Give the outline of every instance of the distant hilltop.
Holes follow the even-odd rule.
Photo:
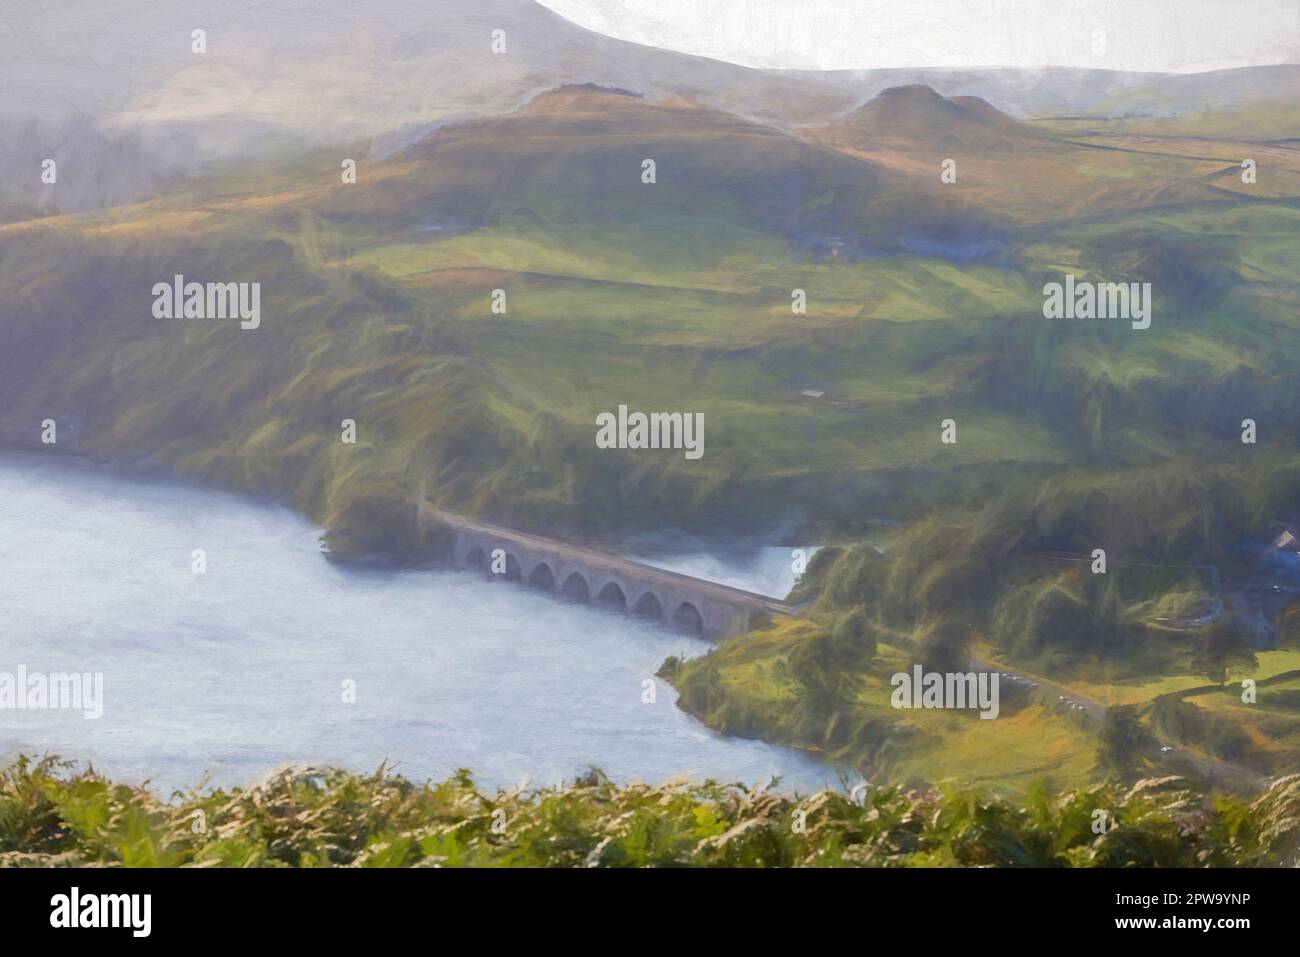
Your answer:
[[[884,89],[855,110],[817,129],[822,138],[847,145],[864,146],[876,141],[913,140],[939,145],[955,144],[989,146],[1007,140],[1037,138],[1038,134],[1030,126],[1011,117],[980,97],[968,96],[944,97],[926,84],[909,84]]]

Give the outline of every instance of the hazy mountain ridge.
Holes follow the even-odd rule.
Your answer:
[[[42,33],[12,22],[0,34],[0,85],[10,94],[0,108],[6,146],[0,147],[0,165],[16,172],[0,193],[13,210],[93,208],[129,200],[214,162],[320,146],[375,140],[381,154],[421,138],[451,118],[512,112],[540,92],[565,84],[594,83],[660,99],[685,99],[780,128],[817,127],[846,117],[891,87],[925,84],[946,98],[979,97],[1011,118],[1088,114],[1169,115],[1300,97],[1300,66],[1261,67],[1190,75],[1138,74],[1101,70],[931,69],[810,72],[760,70],[611,39],[580,27],[529,0],[481,0],[469,8],[456,0],[436,0],[416,6],[392,0],[357,7],[343,0],[282,0],[274,17],[252,2],[217,6],[186,0],[160,7],[137,0],[111,5],[79,1]],[[67,189],[32,191],[22,171],[58,153]],[[191,53],[191,30],[206,30],[207,53]],[[492,53],[494,30],[504,30],[505,53]],[[35,130],[23,119],[39,114]],[[88,160],[86,142],[97,144]]]

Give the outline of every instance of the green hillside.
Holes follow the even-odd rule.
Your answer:
[[[882,698],[890,672],[913,656],[963,667],[977,645],[1003,663],[1082,688],[1108,685],[1105,669],[1152,684],[1197,675],[1197,630],[1169,634],[1160,614],[1213,596],[1204,581],[1123,568],[1214,564],[1228,595],[1258,572],[1239,549],[1300,514],[1300,194],[1191,186],[1225,165],[1211,146],[1170,140],[1158,159],[1129,124],[1115,129],[1126,145],[1101,150],[1076,131],[1027,131],[978,105],[913,94],[867,114],[907,130],[931,130],[951,114],[991,136],[958,136],[960,179],[944,186],[926,141],[853,142],[816,128],[797,136],[696,106],[582,87],[545,94],[511,115],[447,125],[380,159],[354,144],[252,169],[226,169],[148,202],[94,214],[23,219],[0,226],[1,442],[39,449],[42,420],[59,422],[59,449],[279,497],[328,527],[334,550],[406,555],[428,548],[412,522],[416,501],[572,539],[678,527],[709,533],[767,532],[796,525],[804,538],[837,545],[803,583],[812,610],[790,630],[757,630],[672,673],[688,709],[716,726],[837,754],[901,780],[966,779],[1021,792],[1045,773],[1073,787],[1093,779],[1100,728],[1029,699],[994,730],[948,718],[901,729]],[[618,407],[705,414],[705,457],[596,449],[595,415]],[[1153,323],[1043,319],[1043,286],[1069,273],[1082,280],[1151,282]],[[151,288],[178,273],[193,281],[261,282],[261,322],[153,319]],[[1189,733],[1190,746],[1266,773],[1284,768],[1300,747],[1293,727],[1254,731],[1253,711],[1233,716],[1256,751]],[[1105,547],[1116,564],[1104,580],[1045,558]],[[1139,723],[1165,741],[1176,720],[1139,694]],[[876,517],[905,526],[882,555],[864,545]],[[1276,181],[1295,182],[1296,161],[1274,150]],[[358,157],[358,183],[341,183],[339,162]],[[356,420],[358,443],[340,442],[342,420]],[[1258,444],[1241,443],[1244,418],[1257,422]],[[642,182],[642,159],[656,160],[656,182]],[[940,441],[946,419],[956,422],[956,444]],[[1294,648],[1288,617],[1274,640]],[[506,292],[506,313],[493,313],[494,290]],[[805,292],[806,313],[791,311],[794,290]],[[857,611],[870,628],[839,629]],[[1296,710],[1293,694],[1268,712]]]

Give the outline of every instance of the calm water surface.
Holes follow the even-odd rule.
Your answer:
[[[675,708],[673,688],[652,676],[667,654],[702,654],[705,642],[615,614],[561,602],[529,589],[452,570],[360,571],[330,564],[320,556],[317,527],[285,508],[193,486],[136,478],[101,467],[52,455],[0,455],[0,672],[103,672],[105,704],[100,721],[67,711],[0,710],[0,758],[22,751],[60,753],[125,781],[151,780],[158,788],[189,787],[208,773],[215,784],[246,784],[287,763],[330,763],[365,772],[388,760],[417,781],[469,767],[481,782],[495,786],[566,781],[594,764],[618,780],[657,781],[681,775],[760,783],[778,774],[784,787],[805,792],[837,781],[833,770],[788,749],[716,735]],[[206,552],[206,575],[191,571],[194,549]],[[642,681],[654,681],[658,701],[642,703]],[[346,681],[355,682],[356,703],[342,701]],[[787,549],[774,550],[770,560],[788,564]],[[743,587],[747,569],[727,576]],[[773,574],[757,560],[759,578]]]

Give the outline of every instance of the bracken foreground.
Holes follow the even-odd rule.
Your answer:
[[[1099,786],[1057,793],[1038,787],[1016,804],[965,790],[913,791],[883,787],[855,794],[825,791],[803,798],[766,789],[713,782],[616,785],[596,770],[562,787],[491,792],[476,787],[468,770],[421,786],[382,768],[363,777],[338,769],[287,769],[248,789],[197,789],[163,800],[146,788],[122,785],[52,757],[37,760],[23,756],[0,772],[0,866],[454,867],[751,866],[811,867],[1022,866],[1065,867],[1170,866],[1297,866],[1300,862],[1300,774],[1278,779],[1257,799],[1211,798],[1178,777],[1148,778],[1129,786]],[[1093,830],[1104,815],[1104,833]]]

